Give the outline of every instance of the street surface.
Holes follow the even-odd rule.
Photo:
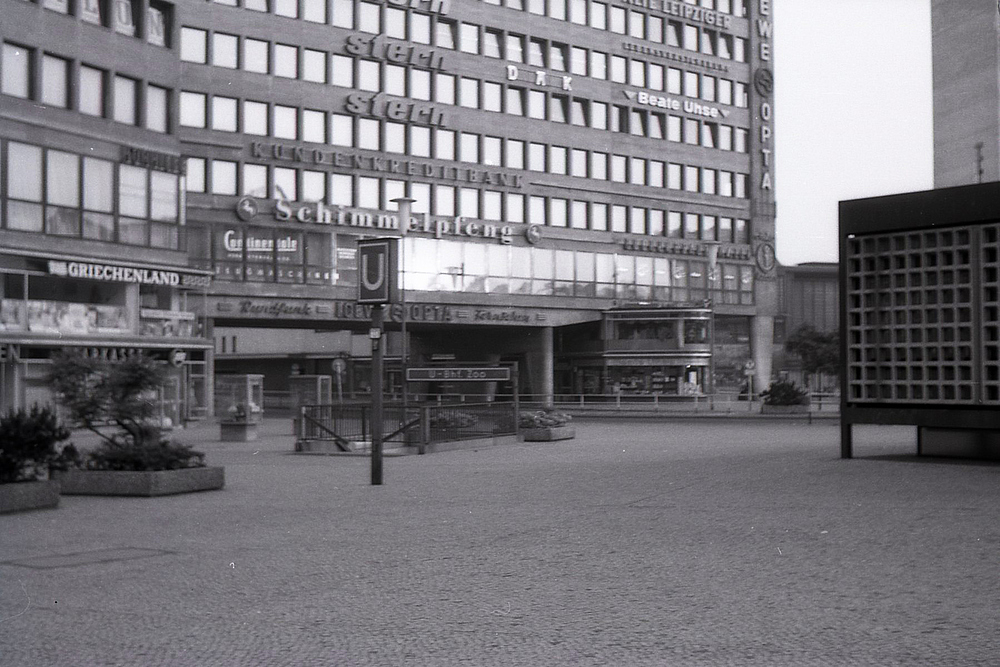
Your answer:
[[[59,509],[0,516],[0,665],[17,667],[115,665],[159,666],[396,665],[793,666],[1000,665],[1000,465],[916,459],[912,428],[856,427],[855,460],[839,460],[838,422],[728,420],[578,422],[576,439],[385,459],[385,486],[371,487],[367,458],[292,455],[290,437],[269,435],[256,443],[201,442],[210,464],[225,465],[227,482],[223,491],[158,498],[63,497]],[[200,427],[179,438],[217,438],[217,428]],[[287,420],[268,427],[289,431]]]

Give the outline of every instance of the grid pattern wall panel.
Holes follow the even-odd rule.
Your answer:
[[[989,224],[982,227],[982,238],[980,252],[980,259],[982,279],[981,299],[982,364],[983,403],[1000,404],[1000,224]]]
[[[847,277],[848,402],[860,403],[902,403],[964,405],[977,404],[980,398],[976,322],[980,315],[975,307],[973,249],[975,231],[968,226],[938,230],[915,230],[848,238]],[[1000,377],[996,386],[1000,391]]]

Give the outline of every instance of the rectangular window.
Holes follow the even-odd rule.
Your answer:
[[[390,95],[402,97],[406,97],[406,68],[397,65],[385,64],[385,78],[384,92]]]
[[[460,84],[460,105],[467,108],[479,108],[479,80],[463,77],[462,76]]]
[[[563,44],[550,43],[549,50],[549,68],[558,71],[567,71],[567,46]]]
[[[429,15],[417,13],[411,13],[409,26],[410,34],[410,40],[416,43],[423,44],[431,44],[431,18]]]
[[[633,207],[630,212],[629,227],[629,233],[636,234],[647,234],[646,223],[646,209],[643,208]]]
[[[455,33],[456,29],[456,24],[452,21],[441,19],[436,20],[436,28],[435,32],[436,46],[443,48],[454,50],[456,45]]]
[[[546,156],[546,145],[537,143],[530,143],[528,154],[528,169],[532,171],[541,172],[546,172],[545,160]]]
[[[667,171],[667,188],[678,190],[682,188],[682,165],[674,163],[669,163]]]
[[[482,108],[487,111],[500,112],[502,108],[501,93],[502,89],[500,83],[487,82],[483,82],[483,101]]]
[[[626,14],[623,8],[613,6],[610,9],[610,13],[609,30],[614,33],[621,34],[626,34]]]
[[[438,159],[451,160],[455,160],[455,144],[456,140],[454,131],[437,128],[434,134],[435,157]]]
[[[326,143],[326,123],[325,114],[323,111],[303,109],[302,128],[302,140],[314,143]]]
[[[667,227],[666,236],[673,238],[680,238],[682,235],[682,213],[675,211],[669,211],[667,218]]]
[[[291,18],[298,18],[298,0],[271,0],[276,15]]]
[[[378,120],[367,118],[359,118],[357,121],[357,132],[358,138],[357,143],[359,148],[374,150],[380,150],[380,125]]]
[[[696,214],[688,213],[684,215],[684,238],[695,239],[699,238],[699,216]]]
[[[333,145],[344,146],[348,147],[353,146],[353,117],[341,114],[331,114],[330,129],[330,143]]]
[[[119,165],[119,215],[140,218],[148,218],[148,170],[130,165]]]
[[[625,206],[619,205],[613,205],[611,208],[611,231],[616,232],[627,232],[627,210]]]
[[[326,83],[327,77],[326,67],[327,63],[327,55],[325,52],[311,49],[304,49],[303,54],[303,80],[320,83]]]
[[[684,175],[684,189],[689,192],[699,192],[700,185],[699,180],[699,167],[690,165],[685,166]]]
[[[205,192],[206,188],[206,161],[204,158],[190,157],[186,159],[186,179],[187,190],[191,192]],[[85,207],[87,207],[87,197],[90,196],[90,190],[87,184],[87,162],[90,158],[85,158]]]
[[[237,132],[237,99],[226,97],[216,95],[212,99],[212,129],[220,131],[233,132]]]
[[[598,231],[606,231],[608,227],[608,208],[607,204],[601,203],[591,203],[591,229]]]
[[[401,153],[406,153],[406,127],[404,124],[387,121],[385,125],[385,148],[386,152]]]
[[[251,164],[247,163],[243,165],[242,194],[257,197],[266,198],[268,193],[267,180],[268,168],[264,165]]]
[[[331,55],[331,73],[330,77],[332,85],[349,88],[353,87],[354,78],[353,74],[354,60],[348,57],[337,55]]]
[[[275,44],[274,51],[275,62],[274,65],[274,74],[277,76],[294,79],[298,77],[298,51],[297,47],[283,44]]]
[[[410,69],[410,89],[409,96],[419,100],[431,101],[431,72],[423,70]]]
[[[178,186],[179,180],[177,175],[158,171],[150,171],[150,219],[161,222],[177,223],[179,217],[178,198]]]
[[[238,64],[237,51],[238,53],[238,38],[234,35],[216,32],[212,38],[212,64],[215,66],[233,69],[237,68]]]
[[[275,105],[273,109],[273,114],[272,118],[273,122],[272,135],[277,138],[294,139],[298,139],[298,109],[294,107],[290,107],[281,105]]]
[[[705,168],[702,172],[702,186],[701,191],[706,194],[716,194],[716,169]]]
[[[136,110],[137,81],[121,76],[116,76],[114,82],[114,120],[118,122],[133,125],[137,123]]]
[[[380,21],[380,6],[369,2],[360,2],[358,5],[358,30],[378,35],[381,32]]]
[[[627,182],[626,168],[627,162],[627,157],[616,155],[611,155],[611,181],[616,182],[623,183]]]
[[[557,146],[551,146],[549,154],[549,173],[554,174],[564,175],[568,173],[568,148]]]
[[[460,158],[462,162],[479,163],[479,156],[478,135],[463,132],[460,135]]]
[[[485,29],[483,35],[483,55],[489,57],[498,59],[502,57],[501,52],[501,33],[495,30]]]
[[[548,16],[557,20],[566,20],[566,0],[548,0]]]
[[[606,103],[593,101],[591,104],[591,121],[590,126],[595,129],[599,129],[604,130],[608,129],[608,108]]]
[[[354,4],[353,0],[332,0],[332,7],[333,11],[332,24],[337,27],[352,29],[354,26]]]
[[[568,103],[568,97],[554,94],[550,96],[549,113],[549,120],[554,122],[567,123]]]
[[[409,127],[410,135],[410,154],[419,157],[431,157],[431,133],[430,128],[422,126],[412,125]]]
[[[525,164],[524,147],[524,142],[520,140],[507,139],[506,144],[506,161],[505,166],[514,169],[524,169]]]
[[[282,167],[274,167],[273,172],[274,184],[272,196],[276,198],[284,199],[287,201],[296,201],[298,198],[297,177],[297,173],[295,169]]]
[[[590,178],[597,180],[607,180],[608,176],[608,153],[593,151],[591,153]]]
[[[48,234],[80,236],[80,179],[79,156],[54,150],[48,150],[46,157],[46,200],[47,204],[45,214],[46,219],[45,228]]]
[[[608,54],[596,51],[590,51],[590,76],[602,80],[607,78],[607,55]]]
[[[626,83],[627,61],[624,57],[618,56],[611,56],[611,70],[610,79],[615,82]]]
[[[46,54],[42,57],[42,90],[41,101],[45,104],[56,107],[66,108],[68,104],[68,61],[62,58]]]
[[[590,26],[599,30],[607,30],[607,5],[599,2],[590,2]]]
[[[588,160],[586,151],[579,149],[572,149],[570,156],[570,172],[572,176],[586,178],[587,176],[587,164]]]
[[[148,85],[146,91],[146,127],[151,130],[158,132],[165,133],[168,131],[168,123],[169,93],[167,89],[152,85]]]
[[[434,97],[435,101],[444,104],[454,105],[456,98],[456,85],[455,76],[449,74],[435,73],[435,84]]]
[[[435,188],[435,214],[445,216],[455,216],[455,188],[451,186],[436,185]]]
[[[507,193],[505,210],[507,220],[512,223],[523,223],[525,220],[525,203],[523,194],[513,193]]]
[[[261,136],[268,136],[268,104],[249,100],[244,102],[243,109],[243,133]]]
[[[326,11],[326,0],[303,0],[303,13],[302,18],[307,21],[324,24],[327,22]]]
[[[269,42],[248,38],[244,38],[243,47],[243,69],[247,71],[266,74],[269,72]]]
[[[343,206],[354,206],[354,188],[352,175],[347,174],[330,174],[330,203]]]
[[[83,222],[82,235],[87,238],[109,241],[114,240],[114,220],[112,215],[114,203],[113,188],[113,163],[84,156],[83,161]],[[188,183],[190,188],[193,173],[196,186],[199,173],[196,167],[193,171],[191,165],[193,158],[188,158]],[[201,187],[204,191],[204,162],[201,160]]]
[[[720,104],[733,105],[733,92],[732,81],[724,79],[718,79],[717,84],[717,99]]]
[[[513,62],[520,63],[524,62],[523,55],[523,36],[508,34],[506,37],[506,60]]]
[[[460,32],[461,40],[461,51],[466,53],[475,54],[479,54],[479,26],[467,23],[462,23]]]
[[[101,70],[81,65],[79,74],[80,80],[78,91],[78,103],[80,113],[103,118],[105,110],[104,104],[105,78],[105,73]]]

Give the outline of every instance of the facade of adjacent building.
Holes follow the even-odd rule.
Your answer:
[[[1000,53],[997,48],[999,12],[997,3],[989,0],[971,0],[963,2],[933,0],[931,4],[933,78],[934,186],[940,188],[1000,180]]]
[[[366,389],[370,308],[356,305],[358,239],[402,235],[402,301],[388,309],[389,357],[415,367],[437,360],[479,364],[517,362],[524,393],[701,393],[738,379],[751,359],[762,382],[769,377],[778,292],[774,256],[772,16],[770,0],[494,0],[245,0],[161,2],[157,0],[2,0],[0,129],[4,306],[13,323],[0,328],[6,377],[25,377],[26,349],[37,347],[40,360],[62,345],[93,347],[98,355],[149,347],[183,357],[182,392],[210,391],[212,373],[264,372],[266,389],[281,390],[292,374],[337,374],[350,390]],[[119,307],[119,329],[59,324],[58,336],[32,328],[47,297],[88,312]],[[413,198],[410,220],[398,220],[395,198]],[[169,285],[149,285],[151,271],[173,273]],[[388,386],[399,388],[401,373],[393,371]]]

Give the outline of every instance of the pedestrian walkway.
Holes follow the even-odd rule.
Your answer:
[[[840,460],[838,424],[747,420],[580,421],[576,439],[387,459],[384,486],[370,486],[367,459],[292,455],[290,438],[269,421],[263,439],[253,443],[200,442],[210,464],[225,466],[227,483],[222,491],[157,498],[64,497],[59,509],[0,516],[0,666],[179,665],[197,667],[252,665],[622,665],[626,666],[995,665],[1000,649],[996,611],[999,607],[1000,465],[916,460],[912,428],[858,427],[854,460]],[[210,423],[192,428],[185,435],[212,435]]]

